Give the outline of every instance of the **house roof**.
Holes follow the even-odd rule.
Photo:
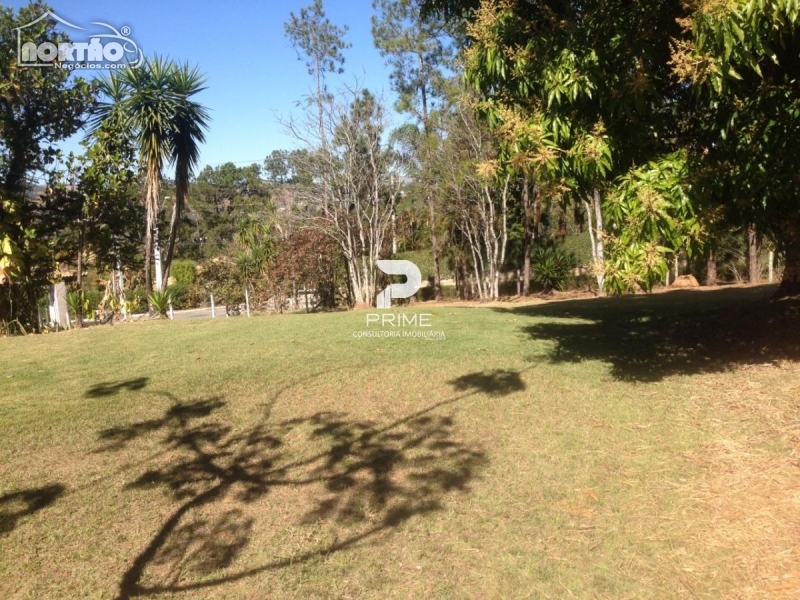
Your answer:
[[[53,19],[65,25],[75,29],[84,30],[85,28],[75,25],[63,19],[51,11],[49,9],[38,18],[31,22],[17,28],[13,28],[16,32],[29,27],[48,17]]]

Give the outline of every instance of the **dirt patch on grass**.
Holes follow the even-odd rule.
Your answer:
[[[800,596],[800,407],[796,404],[800,393],[800,365],[788,363],[781,366],[748,367],[736,386],[726,377],[709,377],[705,388],[715,392],[698,395],[697,401],[719,404],[719,414],[740,421],[743,435],[736,439],[713,439],[688,456],[700,469],[702,474],[693,484],[689,494],[694,505],[687,523],[692,525],[693,537],[708,549],[707,562],[686,567],[704,571],[708,577],[732,577],[734,598],[796,598]],[[785,371],[778,386],[774,382],[776,368]]]

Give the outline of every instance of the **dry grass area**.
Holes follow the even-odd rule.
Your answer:
[[[432,313],[434,329],[446,332],[446,340],[353,338],[353,331],[365,329],[365,312],[143,323],[0,341],[6,360],[0,380],[0,598],[788,598],[800,595],[800,305],[768,301],[772,287],[699,292],[673,292],[646,297],[469,306],[418,304],[401,310]]]
[[[740,581],[733,589],[730,598],[797,598],[800,594],[800,443],[800,369],[796,363],[777,364],[745,368],[738,386],[730,386],[730,376],[707,376],[703,386],[705,391],[695,396],[693,400],[716,407],[720,417],[728,419],[735,428],[732,435],[723,430],[698,449],[689,454],[689,459],[702,470],[702,476],[687,489],[694,503],[690,519],[697,524],[694,534],[699,542],[707,545],[710,555],[725,557],[719,564],[700,562],[697,568],[712,574],[718,571],[738,572]]]

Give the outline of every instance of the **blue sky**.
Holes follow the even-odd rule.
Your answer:
[[[206,74],[208,89],[196,98],[210,109],[213,118],[202,153],[201,165],[216,165],[229,161],[244,164],[262,161],[272,150],[295,147],[294,143],[278,122],[278,117],[301,114],[297,102],[310,93],[312,81],[284,34],[284,24],[291,12],[297,13],[312,0],[274,1],[239,1],[189,2],[169,0],[138,0],[134,2],[117,2],[97,0],[60,0],[49,3],[55,13],[70,23],[91,29],[91,21],[104,22],[116,27],[128,26],[131,30],[130,36],[146,54],[159,54],[195,64]],[[336,25],[349,25],[347,40],[353,46],[345,52],[345,73],[330,80],[329,87],[335,88],[337,79],[351,83],[356,82],[378,94],[383,94],[391,106],[394,97],[390,89],[388,71],[372,40],[370,18],[373,13],[371,1],[324,0],[326,14]],[[13,1],[2,3],[17,9],[28,2]],[[64,144],[65,150],[76,149],[76,143]]]

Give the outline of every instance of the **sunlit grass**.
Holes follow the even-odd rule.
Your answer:
[[[432,328],[446,333],[443,341],[355,338],[352,332],[366,329],[366,312],[146,323],[0,340],[4,358],[0,390],[0,598],[169,597],[200,598],[360,597],[555,598],[788,597],[797,591],[798,514],[796,470],[799,398],[797,348],[785,332],[798,322],[796,305],[766,302],[771,288],[519,306],[465,307],[420,304],[402,311],[431,313]],[[759,314],[760,330],[777,318],[773,331],[752,335],[735,321]]]

